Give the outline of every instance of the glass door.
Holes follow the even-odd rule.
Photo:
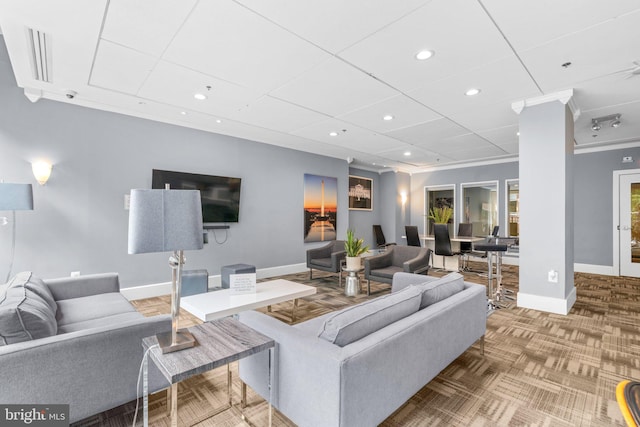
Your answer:
[[[620,264],[620,275],[625,276],[640,277],[640,174],[620,175],[620,187],[619,201],[620,199],[619,220]]]

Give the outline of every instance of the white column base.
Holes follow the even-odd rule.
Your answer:
[[[558,314],[567,315],[576,301],[576,288],[574,286],[566,299],[562,299],[523,293],[518,291],[517,298],[517,307],[526,308]]]

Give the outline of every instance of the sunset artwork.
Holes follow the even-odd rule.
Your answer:
[[[336,239],[337,202],[337,178],[305,174],[304,177],[304,242],[312,242],[334,240]]]

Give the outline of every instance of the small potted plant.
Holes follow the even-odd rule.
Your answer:
[[[361,260],[360,255],[363,253],[368,251],[369,246],[363,246],[364,242],[364,239],[355,237],[354,231],[349,229],[347,232],[347,236],[345,241],[346,263],[346,268],[352,270],[356,270],[361,268]]]
[[[429,213],[428,218],[433,219],[434,222],[438,224],[447,224],[452,215],[453,211],[451,207],[444,206],[437,208],[431,208]]]

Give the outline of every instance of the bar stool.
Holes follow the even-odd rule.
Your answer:
[[[496,243],[480,243],[474,244],[474,249],[487,252],[488,272],[488,309],[490,312],[497,309],[510,306],[501,301],[502,289],[502,277],[501,272],[502,254],[507,251],[507,244],[499,244],[496,239]],[[493,287],[493,257],[496,256],[496,281],[497,285],[495,291]]]

